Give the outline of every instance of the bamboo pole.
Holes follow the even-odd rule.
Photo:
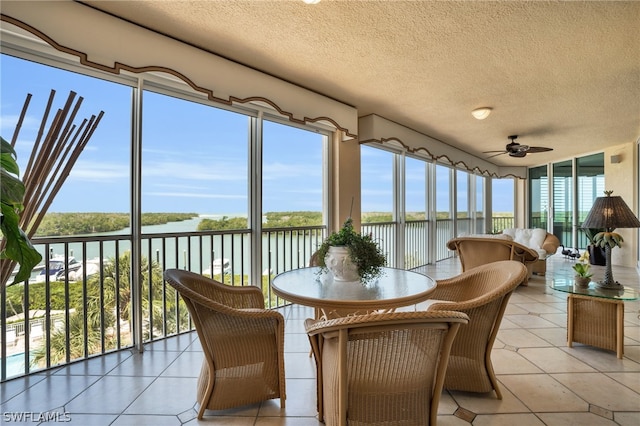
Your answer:
[[[56,91],[51,89],[41,120],[37,135],[26,168],[21,178],[25,186],[24,209],[20,214],[19,225],[29,239],[33,237],[52,202],[68,177],[80,155],[87,145],[104,115],[104,110],[97,115],[91,115],[90,119],[83,118],[78,126],[74,123],[84,99],[71,90],[62,109],[57,110],[49,124],[49,119],[54,103]],[[0,285],[4,287],[17,263],[8,259],[1,259],[0,264]],[[12,148],[16,145],[20,131],[33,95],[28,94],[26,98],[11,141]],[[4,238],[0,247],[4,247]]]

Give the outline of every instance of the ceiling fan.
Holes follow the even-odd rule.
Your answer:
[[[487,158],[491,158],[503,154],[507,154],[512,157],[516,157],[520,158],[524,157],[529,153],[538,153],[545,152],[553,150],[552,148],[543,147],[539,147],[523,145],[514,141],[519,137],[516,135],[512,135],[508,137],[511,141],[510,143],[506,145],[504,151],[485,151],[484,154],[491,153],[496,153]]]

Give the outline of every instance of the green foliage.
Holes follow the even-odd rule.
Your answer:
[[[588,278],[592,276],[593,275],[590,271],[590,265],[591,264],[587,263],[578,262],[573,265],[573,268],[577,275],[581,277]]]
[[[242,217],[237,217],[229,218],[226,216],[222,216],[224,217],[218,220],[212,219],[204,219],[200,221],[197,227],[197,231],[211,231],[228,230],[232,230],[247,229],[247,219]]]
[[[121,230],[130,226],[130,215],[126,213],[92,213],[47,213],[44,217],[35,235],[40,237],[43,236],[63,236],[89,234],[101,232],[111,232]],[[141,222],[142,226],[164,224],[170,222],[176,222],[190,219],[199,215],[195,213],[143,213],[141,216]]]
[[[381,268],[386,264],[386,259],[380,248],[373,239],[371,235],[361,235],[354,231],[352,218],[348,218],[339,232],[333,232],[322,244],[317,251],[318,263],[323,268],[327,268],[324,259],[328,251],[330,246],[345,246],[349,248],[351,261],[358,267],[358,273],[364,282],[373,279],[381,274]]]
[[[361,218],[362,223],[366,223],[368,224],[373,223],[392,222],[393,218],[391,213],[371,212],[366,213],[362,213]]]
[[[296,211],[294,212],[269,212],[265,214],[266,221],[263,225],[264,228],[297,227],[319,226],[322,225],[322,212],[300,211]]]
[[[25,192],[25,187],[19,176],[19,170],[15,150],[4,138],[0,138],[0,229],[5,241],[4,249],[0,253],[0,259],[9,259],[19,264],[19,270],[12,283],[21,282],[28,279],[32,270],[42,259],[41,255],[33,246],[25,233],[19,226],[20,214],[24,208],[23,203]]]

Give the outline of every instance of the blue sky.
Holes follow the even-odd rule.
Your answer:
[[[249,117],[243,115],[146,91],[143,100],[144,115],[142,121],[143,149],[142,205],[145,212],[194,212],[206,214],[229,214],[246,213],[249,189],[247,157],[248,147],[247,133]],[[61,109],[71,89],[84,99],[75,123],[104,111],[104,116],[48,212],[128,212],[130,204],[130,169],[131,87],[125,86],[1,55],[1,94],[0,129],[4,138],[10,140],[27,93],[33,95],[16,148],[21,171],[25,169],[51,89],[56,89],[54,106]],[[263,181],[263,211],[322,210],[322,135],[272,122],[264,124]],[[391,166],[389,153],[363,149],[363,211],[391,211]],[[424,203],[419,194],[423,193],[424,183],[410,178],[406,205],[409,211],[421,210]],[[494,211],[511,210],[512,200],[500,196],[494,203]],[[439,189],[438,193],[447,194],[446,190]]]

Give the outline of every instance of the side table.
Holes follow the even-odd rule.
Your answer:
[[[585,344],[616,352],[618,358],[622,359],[624,352],[624,300],[639,300],[640,293],[634,289],[626,287],[622,290],[612,290],[595,288],[594,282],[590,284],[588,288],[584,289],[573,285],[573,280],[565,279],[555,279],[551,288],[562,292],[569,293],[567,299],[567,346],[572,347],[574,342]]]

